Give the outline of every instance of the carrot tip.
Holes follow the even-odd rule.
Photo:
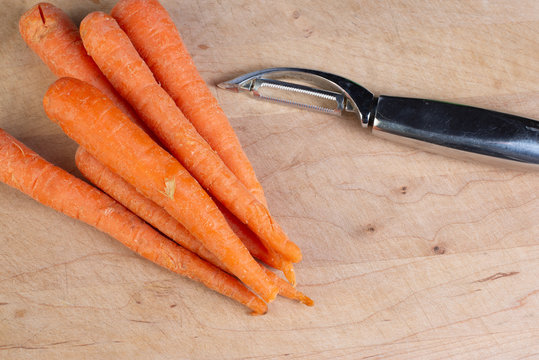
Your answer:
[[[276,249],[284,258],[292,262],[293,263],[297,263],[301,261],[302,259],[302,254],[300,249],[296,244],[291,241],[288,241],[285,246],[285,247],[284,251],[280,251]]]
[[[314,306],[314,301],[308,297],[304,295],[302,295],[299,300],[302,303],[306,305],[311,307]]]
[[[292,263],[287,263],[283,266],[282,271],[286,278],[293,287],[297,286],[296,285],[296,277],[294,268]]]
[[[252,316],[261,316],[266,314],[267,312],[267,310],[265,311],[261,313],[262,312],[253,311],[249,314]]]

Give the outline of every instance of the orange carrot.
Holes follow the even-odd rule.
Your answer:
[[[62,10],[49,3],[40,3],[35,5],[22,16],[19,22],[20,33],[29,46],[34,50],[56,75],[60,77],[67,76],[73,77],[90,83],[107,95],[121,110],[136,121],[134,122],[140,123],[132,109],[115,91],[83,47],[79,32],[75,25]],[[255,249],[256,254],[261,254],[260,249],[258,245]],[[274,266],[276,262],[266,261],[270,266]]]
[[[162,208],[155,203],[138,192],[135,188],[102,164],[80,146],[76,153],[76,163],[78,168],[84,176],[99,188],[175,242],[203,258],[212,264],[226,271],[226,267],[179,223]],[[280,278],[265,268],[267,274],[279,288],[279,294],[286,297],[300,301],[308,305],[312,303],[310,299],[296,289],[289,283]],[[263,249],[257,251],[264,253]]]
[[[247,306],[257,313],[264,313],[267,309],[266,304],[243,286],[239,281],[162,236],[139,218],[107,195],[63,170],[49,163],[0,128],[0,181],[5,183],[21,191],[41,203],[65,214],[95,227],[113,237],[132,250],[155,263],[174,272],[201,282],[210,288],[234,299]]]
[[[113,18],[103,13],[95,12],[88,15],[81,23],[81,34],[84,46],[105,75],[116,89],[135,109],[142,119],[174,156],[182,162],[192,175],[236,216],[259,236],[265,246],[274,250],[293,262],[301,261],[301,252],[296,244],[290,241],[278,224],[273,220],[265,206],[257,200],[226,166],[219,157],[185,117],[167,93],[163,90],[126,35]]]
[[[289,282],[294,286],[296,285],[296,278],[294,268],[292,263],[286,260],[279,254],[270,249],[269,250],[263,245],[258,237],[246,226],[240,221],[218,201],[215,202],[223,214],[228,223],[231,228],[242,241],[249,250],[252,255],[266,264],[274,268],[282,271]]]
[[[112,171],[81,147],[78,147],[75,158],[77,167],[84,176],[92,183],[141,218],[175,242],[217,266],[221,267],[220,261],[210,252],[181,224],[177,221],[164,209],[151,200],[140,193],[134,187]]]
[[[102,164],[80,146],[76,153],[76,165],[83,175],[95,185],[169,238],[213,264],[223,269],[222,263],[195,238],[178,222],[156,203],[140,194],[133,186]],[[281,258],[277,255],[272,257],[252,232],[244,226],[236,233],[253,256],[276,268],[283,267]],[[238,227],[239,220],[228,218],[234,216],[224,209],[227,213],[223,213],[233,230]],[[223,205],[217,204],[221,210]]]
[[[244,152],[236,135],[225,114],[200,75],[170,16],[157,0],[120,0],[113,9],[111,13],[128,36],[157,79],[196,129],[219,155],[223,161],[238,178],[255,196],[262,203],[267,206],[262,187],[258,181],[252,166]]]
[[[21,16],[19,23],[19,30],[24,40],[32,50],[36,53],[57,77],[73,77],[92,84],[107,96],[127,115],[138,124],[142,124],[129,104],[124,101],[103,75],[84,47],[77,27],[62,10],[49,3],[38,3]]]
[[[50,119],[59,124],[67,135],[76,141],[97,159],[163,208],[184,226],[236,276],[267,301],[274,300],[278,290],[230,228],[219,210],[205,191],[181,164],[157,144],[142,130],[128,119],[110,100],[94,87],[79,80],[68,78],[61,78],[50,87],[43,100],[46,112]]]
[[[298,290],[292,286],[286,281],[280,278],[275,274],[268,269],[265,270],[267,274],[279,287],[279,293],[281,296],[296,300],[297,300],[308,306],[314,306],[314,301]]]

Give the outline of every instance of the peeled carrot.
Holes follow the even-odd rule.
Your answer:
[[[99,188],[144,220],[171,239],[216,266],[227,271],[226,267],[178,222],[168,214],[165,210],[149,199],[137,192],[135,188],[102,164],[84,149],[80,146],[76,153],[76,163],[78,168],[84,176]],[[312,304],[312,300],[297,290],[289,283],[283,280],[270,271],[266,270],[267,274],[279,288],[279,294],[289,298],[298,300],[308,305]]]
[[[184,226],[236,276],[267,301],[272,301],[279,291],[230,228],[219,210],[205,191],[181,164],[157,144],[142,130],[128,119],[110,100],[94,87],[79,80],[68,78],[61,78],[50,87],[43,100],[45,110],[50,119],[59,124],[67,135],[76,141],[97,159],[163,208]]]
[[[103,13],[95,12],[88,15],[81,23],[81,35],[86,49],[115,88],[135,109],[142,119],[168,149],[189,171],[195,178],[235,215],[258,235],[266,247],[274,250],[293,262],[301,261],[301,252],[298,246],[290,241],[278,224],[273,220],[266,207],[256,199],[250,191],[240,182],[181,112],[172,99],[161,87],[128,38],[113,18]]]
[[[19,30],[24,40],[32,50],[36,53],[57,77],[73,77],[92,84],[107,96],[127,115],[138,124],[142,123],[130,105],[121,98],[101,72],[84,47],[77,27],[62,10],[49,3],[38,3],[21,16],[19,23]]]
[[[208,287],[225,295],[247,306],[257,313],[265,313],[267,309],[266,304],[243,286],[239,281],[162,236],[139,218],[110,197],[88,184],[48,162],[0,128],[0,180],[28,195],[39,202],[71,217],[82,221],[110,235],[132,250],[155,263],[172,271],[203,283]]]
[[[267,206],[262,187],[256,177],[254,170],[242,148],[236,135],[225,114],[200,75],[171,18],[163,6],[156,0],[120,0],[110,13],[129,37],[138,52],[147,64],[159,82],[173,99],[184,114],[197,130],[219,155],[223,161],[238,178],[255,196],[262,203]]]

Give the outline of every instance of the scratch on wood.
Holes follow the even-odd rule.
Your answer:
[[[518,272],[512,271],[514,272],[503,273],[505,272],[499,272],[488,277],[479,280],[473,281],[476,282],[484,282],[494,280],[504,277],[512,276],[520,273]]]
[[[19,273],[10,277],[4,279],[0,279],[0,283],[7,281],[13,280],[27,275],[32,275],[41,273],[44,271],[56,268],[61,266],[74,264],[82,260],[86,260],[93,257],[110,256],[119,256],[118,254],[111,252],[103,252],[99,253],[91,253],[68,261],[55,264],[37,269],[32,271],[24,272]],[[126,257],[123,254],[122,257]]]
[[[91,342],[93,343],[86,343],[78,344],[74,344],[73,347],[81,347],[92,346],[98,344],[95,342]]]
[[[525,305],[526,305],[526,301],[528,298],[537,294],[539,294],[539,290],[534,290],[522,298],[516,301],[518,302],[517,306],[513,307],[513,309],[516,309],[521,307]]]
[[[367,359],[381,356],[383,354],[379,353],[377,354],[368,356],[361,358],[363,359]]]
[[[482,289],[475,289],[470,291],[469,291],[455,295],[451,296],[449,296],[449,298],[453,298],[467,295],[477,292],[482,291]]]
[[[0,345],[0,350],[20,349],[29,350],[40,350],[47,349],[54,346],[66,344],[70,342],[71,341],[60,341],[62,342],[57,342],[53,343],[31,346],[13,344],[5,345]]]
[[[129,321],[141,323],[155,323],[151,321],[140,320],[134,319],[129,319]]]
[[[114,341],[103,342],[79,343],[71,344],[75,341],[64,341],[38,345],[34,346],[29,346],[13,344],[0,345],[0,350],[20,349],[27,350],[38,350],[49,349],[55,346],[69,344],[70,347],[82,347],[98,345],[109,343],[123,343],[123,341],[113,340]]]

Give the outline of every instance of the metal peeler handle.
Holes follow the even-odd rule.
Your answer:
[[[385,96],[380,96],[374,113],[373,134],[388,139],[422,148],[428,151],[449,155],[463,155],[468,158],[481,156],[483,160],[510,160],[525,163],[539,165],[539,122],[513,115],[467,106],[422,99]],[[455,151],[465,152],[459,154]]]

